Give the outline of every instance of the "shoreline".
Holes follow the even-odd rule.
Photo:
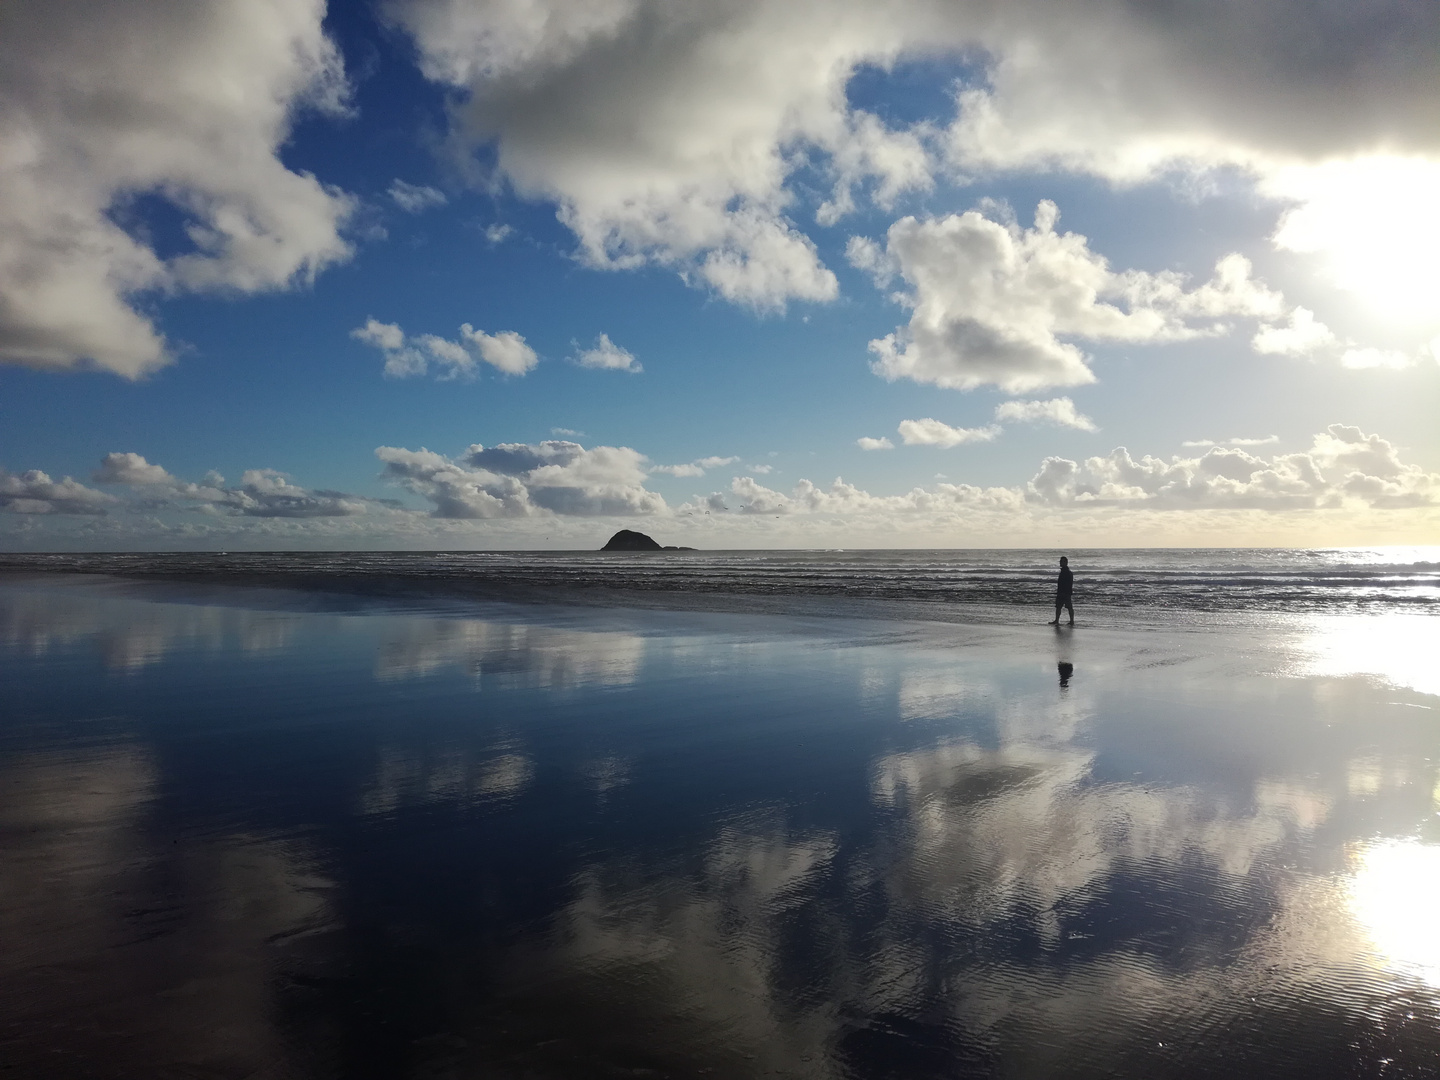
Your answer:
[[[837,648],[880,645],[1011,658],[1017,655],[1053,656],[1079,663],[1095,659],[1134,670],[1172,667],[1190,677],[1227,678],[1254,676],[1365,678],[1422,696],[1440,696],[1440,676],[1430,659],[1440,653],[1440,618],[1407,612],[1284,614],[1271,611],[1171,612],[1080,608],[1076,627],[1049,625],[1051,606],[1011,606],[819,596],[760,598],[719,593],[628,593],[596,590],[578,598],[560,590],[501,596],[480,592],[456,596],[437,589],[355,591],[311,583],[190,580],[127,575],[0,573],[0,590],[10,586],[47,592],[76,590],[79,603],[102,597],[131,602],[247,610],[280,615],[325,615],[492,623],[653,637],[695,634],[752,642],[807,638]]]

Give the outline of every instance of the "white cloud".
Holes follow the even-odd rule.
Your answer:
[[[468,324],[463,324],[460,329],[462,339],[470,348],[479,353],[481,359],[503,373],[513,375],[523,375],[539,363],[539,357],[519,333],[512,331],[502,331],[492,335],[474,329]]]
[[[133,452],[112,452],[103,457],[100,467],[92,474],[92,481],[99,483],[132,486],[172,486],[178,482],[161,465],[148,463],[143,456]]]
[[[828,174],[833,190],[818,216],[829,223],[854,206],[856,191],[875,177],[874,200],[886,206],[901,192],[930,186],[930,156],[917,131],[890,129],[871,114],[848,108],[843,88],[857,62],[891,60],[907,42],[907,27],[891,13],[863,3],[835,2],[819,9],[739,0],[705,4],[615,0],[586,4],[547,1],[480,8],[454,0],[391,3],[391,15],[415,37],[427,77],[468,92],[454,119],[461,147],[491,142],[501,175],[522,195],[555,200],[588,265],[607,269],[662,264],[734,302],[762,309],[782,308],[790,300],[827,301],[837,296],[837,279],[820,261],[814,244],[786,214],[793,197],[786,185],[795,172],[814,162]]]
[[[1243,437],[1237,437],[1229,440],[1229,445],[1245,447],[1246,446],[1260,446],[1277,444],[1280,440],[1278,435],[1271,435],[1269,436],[1249,438]]]
[[[426,75],[466,93],[453,121],[462,150],[489,142],[502,179],[526,196],[554,200],[591,266],[667,265],[734,300],[763,307],[834,296],[835,283],[791,218],[801,169],[818,168],[829,185],[816,217],[830,225],[866,194],[883,208],[905,191],[925,191],[939,169],[966,175],[995,170],[1070,170],[1129,184],[1171,175],[1193,185],[1217,167],[1238,167],[1297,210],[1278,239],[1331,252],[1339,266],[1377,265],[1423,303],[1436,293],[1430,270],[1412,255],[1410,280],[1402,279],[1393,221],[1430,230],[1440,122],[1432,75],[1440,14],[1425,0],[1390,0],[1379,14],[1337,4],[1304,10],[1302,34],[1292,0],[1256,0],[1239,13],[1217,0],[1160,9],[1114,0],[1068,5],[1019,0],[1000,5],[834,0],[798,5],[749,0],[609,0],[585,5],[552,0],[476,5],[457,0],[392,0],[387,10],[415,38]],[[955,57],[983,68],[956,80],[956,117],[892,128],[846,103],[845,84],[861,63],[884,67],[906,57]]]
[[[961,390],[991,384],[1012,393],[1095,381],[1082,351],[1061,337],[1150,343],[1178,341],[1225,331],[1224,316],[1277,317],[1283,310],[1283,298],[1251,278],[1249,261],[1233,253],[1218,262],[1213,280],[1187,291],[1184,277],[1174,272],[1112,271],[1104,257],[1090,250],[1084,235],[1055,232],[1058,209],[1046,200],[1038,206],[1033,229],[996,221],[974,211],[924,221],[905,216],[890,227],[883,259],[875,253],[879,246],[851,245],[851,253],[865,268],[893,268],[911,288],[899,299],[913,309],[909,325],[870,343],[876,372],[888,379],[906,378]]]
[[[894,448],[893,442],[887,437],[882,437],[877,438],[871,437],[861,437],[856,440],[856,444],[860,449],[868,451],[888,450]]]
[[[496,223],[489,226],[485,229],[485,237],[492,246],[502,243],[511,237],[515,232],[514,228],[507,224]]]
[[[79,0],[68,4],[9,5],[0,39],[0,265],[0,361],[63,371],[87,364],[127,377],[136,378],[169,362],[172,353],[136,298],[145,293],[189,291],[255,292],[286,287],[351,254],[338,231],[356,205],[352,198],[282,164],[279,155],[298,109],[344,110],[346,87],[339,54],[322,30],[324,0],[257,0],[253,3],[164,5],[132,0]],[[162,256],[144,232],[139,196],[164,199],[185,215],[190,251]]]
[[[1419,362],[1417,358],[1403,352],[1370,347],[1362,348],[1346,349],[1341,355],[1340,362],[1343,367],[1353,369],[1378,369],[1401,370],[1414,366]]]
[[[1262,326],[1252,338],[1252,346],[1257,353],[1306,356],[1336,344],[1337,339],[1327,326],[1315,320],[1313,312],[1306,308],[1297,306],[1289,315],[1288,325],[1282,327],[1272,326]]]
[[[658,514],[668,511],[663,497],[645,488],[645,457],[630,448],[599,446],[588,450],[574,442],[549,440],[536,444],[502,444],[488,448],[475,443],[457,461],[426,450],[380,447],[375,453],[385,465],[384,476],[433,503],[433,517],[476,519],[563,515],[586,516],[624,516]]]
[[[993,425],[982,428],[956,428],[931,418],[916,420],[902,420],[898,426],[898,432],[906,445],[927,445],[948,448],[968,443],[992,441],[1000,432],[1000,427]]]
[[[762,486],[752,477],[735,477],[729,491],[739,513],[761,515],[815,514],[847,515],[858,520],[869,517],[885,518],[895,514],[940,516],[956,512],[980,510],[1017,512],[1024,507],[1024,495],[1017,488],[981,488],[969,485],[940,484],[931,490],[916,488],[904,495],[890,496],[873,495],[838,478],[828,487],[823,488],[806,479],[799,481],[788,495]],[[729,501],[724,493],[718,492],[699,502],[686,504],[677,512],[701,513],[726,508]]]
[[[380,350],[385,358],[384,373],[387,377],[400,378],[425,375],[431,363],[441,368],[441,380],[475,376],[477,360],[487,363],[506,374],[523,375],[539,363],[538,356],[519,333],[504,331],[491,335],[475,330],[468,322],[460,327],[461,342],[457,342],[430,334],[408,337],[398,324],[384,324],[372,317],[362,326],[351,331],[351,337]]]
[[[749,466],[749,470],[752,474],[763,475],[768,475],[774,471],[774,467],[767,464],[754,464]]]
[[[694,478],[704,475],[707,470],[727,466],[738,462],[740,458],[733,456],[724,457],[718,456],[709,456],[689,463],[669,466],[655,466],[648,470],[652,473],[660,473],[680,477]]]
[[[605,333],[601,333],[592,348],[578,352],[574,360],[581,366],[596,369],[625,371],[632,373],[640,373],[644,369],[629,351],[614,344]]]
[[[1038,503],[1061,506],[1108,505],[1149,505],[1169,509],[1196,509],[1226,507],[1271,509],[1337,507],[1350,501],[1381,509],[1440,504],[1440,476],[1401,462],[1394,446],[1377,435],[1366,435],[1357,427],[1335,424],[1314,437],[1310,451],[1261,459],[1242,450],[1213,447],[1198,458],[1173,457],[1169,461],[1147,455],[1137,460],[1123,446],[1102,457],[1091,457],[1082,464],[1059,457],[1047,458],[1027,486],[1028,495]]]
[[[406,213],[418,214],[430,209],[445,205],[449,201],[443,192],[433,187],[411,184],[397,178],[387,191],[391,198]]]
[[[1253,447],[1277,444],[1281,440],[1277,434],[1263,437],[1236,437],[1224,441],[1225,445],[1240,447]],[[1206,448],[1221,445],[1215,440],[1202,439],[1182,441],[1181,446],[1189,448]]]
[[[584,433],[577,430],[561,427],[555,427],[551,428],[551,434],[560,436],[577,437],[583,437]]]
[[[1090,418],[1078,413],[1072,401],[1067,396],[1043,401],[1011,401],[1001,403],[995,410],[996,421],[1031,423],[1047,423],[1064,427],[1069,427],[1093,433],[1099,429]]]
[[[118,501],[114,497],[84,486],[67,476],[57,482],[44,472],[35,469],[16,475],[0,467],[0,511],[17,514],[102,515]]]

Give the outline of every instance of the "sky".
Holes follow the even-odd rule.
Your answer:
[[[197,0],[17,0],[0,7],[0,550],[460,549],[597,548],[619,527],[695,548],[1440,544],[1440,94],[1435,93],[1440,7],[1429,0],[1192,2],[982,0]]]

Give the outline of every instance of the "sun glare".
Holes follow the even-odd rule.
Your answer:
[[[1436,911],[1435,897],[1440,894],[1440,846],[1427,845],[1411,840],[1393,840],[1370,845],[1357,853],[1355,871],[1348,890],[1349,909],[1366,931],[1376,951],[1388,968],[1416,975],[1432,987],[1440,987],[1440,918]]]
[[[1336,678],[1368,676],[1394,687],[1429,695],[1440,695],[1440,664],[1435,661],[1440,652],[1440,621],[1430,615],[1388,614],[1356,616],[1332,616],[1314,619],[1302,632],[1297,643],[1297,674]]]
[[[1440,326],[1440,261],[1434,257],[1440,246],[1440,202],[1433,197],[1440,188],[1440,162],[1414,157],[1377,156],[1284,169],[1266,185],[1271,194],[1300,202],[1283,215],[1273,241],[1280,249],[1321,254],[1326,260],[1326,275],[1341,287],[1358,295],[1377,313],[1421,330]]]

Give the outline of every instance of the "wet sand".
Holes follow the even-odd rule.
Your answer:
[[[1440,620],[1421,616],[1215,619],[1067,628],[955,622],[482,605],[422,611],[255,590],[192,592],[142,584],[40,577],[0,581],[0,1058],[10,1075],[44,1077],[1049,1076],[1431,1076],[1440,1069],[1440,728]]]

